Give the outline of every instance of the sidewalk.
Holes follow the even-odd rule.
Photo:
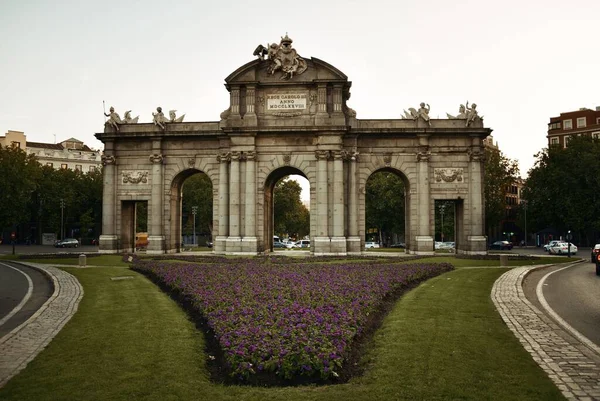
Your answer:
[[[54,286],[54,293],[40,309],[25,322],[0,339],[0,388],[4,386],[10,379],[27,366],[50,342],[76,312],[80,301],[83,296],[83,289],[75,277],[68,273],[54,267],[31,263],[19,262],[37,269],[48,275]]]
[[[549,376],[567,399],[585,401],[600,400],[600,356],[595,349],[591,349],[569,335],[559,335],[559,331],[564,330],[553,322],[541,311],[528,301],[523,291],[523,281],[528,272],[538,267],[529,266],[511,269],[499,278],[492,288],[491,297],[499,313],[507,325],[538,364]]]

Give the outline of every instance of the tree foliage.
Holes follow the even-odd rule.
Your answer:
[[[553,228],[564,234],[570,229],[578,241],[587,244],[594,243],[600,230],[600,196],[598,192],[600,185],[600,141],[587,136],[571,138],[567,148],[552,146],[536,154],[536,161],[533,168],[529,172],[529,176],[523,191],[523,197],[528,203],[527,214],[528,222],[532,232],[547,228]]]
[[[306,206],[301,202],[301,194],[302,188],[298,182],[289,178],[278,181],[274,189],[274,232],[279,235],[289,235],[298,239],[302,238],[310,233],[310,213]]]
[[[368,180],[366,186],[366,208],[365,212],[366,228],[367,232],[372,229],[376,229],[379,234],[378,242],[389,236],[397,235],[401,237],[405,234],[405,187],[403,181],[397,174],[386,171],[381,171],[373,174]]]
[[[189,235],[193,235],[194,218],[193,207],[197,207],[196,216],[196,232],[202,234],[212,234],[213,226],[212,227],[213,208],[212,183],[207,175],[203,173],[199,173],[190,177],[184,182],[182,198],[182,212],[184,221],[183,228],[183,233]]]
[[[27,155],[25,151],[15,146],[2,147],[0,144],[0,227],[8,227],[12,229],[19,223],[28,219],[29,210],[31,205],[31,198],[38,185],[41,172],[41,166],[33,155]]]
[[[518,162],[510,159],[504,156],[501,151],[492,148],[486,147],[484,151],[484,188],[485,210],[485,219],[486,229],[488,236],[493,237],[493,231],[498,228],[506,213],[506,196],[507,188],[518,178],[519,172]]]

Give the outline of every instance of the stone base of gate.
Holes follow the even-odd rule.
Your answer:
[[[311,241],[311,253],[316,256],[347,255],[346,244],[346,237],[314,237]]]
[[[224,254],[226,250],[226,245],[227,237],[223,236],[217,236],[213,244],[213,249],[215,253],[220,254]]]
[[[258,254],[258,241],[257,237],[243,237],[242,240],[242,252],[249,254],[254,254],[254,255]]]
[[[467,236],[466,249],[457,249],[457,253],[461,254],[474,255],[487,255],[487,236]]]
[[[347,247],[347,254],[353,254],[360,255],[362,250],[361,249],[361,238],[359,237],[349,237],[346,239]]]
[[[118,253],[118,240],[116,235],[100,235],[99,240],[99,253],[114,254]]]
[[[411,251],[412,254],[421,255],[434,255],[434,242],[433,237],[429,236],[416,236],[414,244],[415,246]]]
[[[347,255],[347,245],[346,238],[344,237],[332,237],[330,240],[330,250],[331,254],[338,255]]]
[[[146,251],[147,254],[164,254],[166,249],[165,244],[165,237],[163,236],[148,236],[148,243]]]
[[[243,252],[242,247],[242,238],[240,237],[235,237],[231,236],[227,238],[226,243],[226,253],[239,253]]]

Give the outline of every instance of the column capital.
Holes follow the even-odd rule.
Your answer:
[[[233,152],[231,152],[231,161],[240,161],[240,160],[242,157],[241,152],[235,151]]]
[[[104,166],[109,165],[116,164],[116,159],[114,156],[110,155],[102,155],[101,159],[102,163]]]
[[[255,161],[256,157],[256,153],[253,151],[246,151],[248,152],[243,152],[240,157],[241,157],[242,160],[249,161]]]
[[[484,157],[484,152],[483,152],[478,148],[470,148],[468,151],[470,161],[480,162],[484,161],[485,155]]]
[[[431,152],[427,151],[422,151],[417,153],[417,160],[420,162],[428,162],[431,156]]]
[[[217,157],[217,161],[221,163],[226,163],[230,161],[231,154],[228,152],[221,152]]]
[[[328,160],[330,157],[330,151],[322,150],[319,150],[315,151],[315,156],[317,160]]]
[[[162,164],[163,162],[163,155],[161,154],[153,154],[149,156],[149,159],[152,164]]]

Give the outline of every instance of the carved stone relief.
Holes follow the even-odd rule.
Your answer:
[[[148,171],[123,171],[122,174],[122,183],[124,184],[129,183],[133,184],[144,183],[144,184],[148,182]]]
[[[463,182],[463,168],[435,168],[434,171],[434,178],[436,183],[445,182],[449,183],[454,181],[459,182]]]

